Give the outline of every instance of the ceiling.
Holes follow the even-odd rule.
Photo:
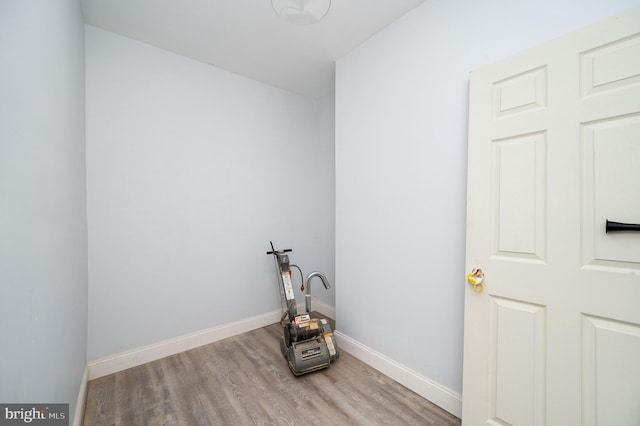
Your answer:
[[[331,8],[323,20],[316,24],[305,26],[291,24],[279,18],[274,11],[269,0],[81,0],[86,23],[133,39],[138,40],[295,93],[316,98],[330,93],[334,90],[335,76],[335,61],[425,0],[332,0]]]

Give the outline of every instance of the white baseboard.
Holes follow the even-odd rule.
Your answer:
[[[279,322],[281,317],[281,311],[274,311],[192,333],[106,357],[91,361],[87,364],[88,370],[88,379],[91,380],[111,374],[201,346],[275,323]],[[312,308],[322,314],[335,320],[335,308],[314,298],[312,302]],[[298,304],[298,312],[304,312],[305,308],[304,304]]]
[[[73,425],[80,426],[83,418],[88,381],[201,346],[272,324],[280,321],[281,311],[277,310],[181,336],[100,359],[88,362],[83,377],[78,397]],[[454,415],[460,418],[462,411],[462,400],[461,395],[379,353],[363,344],[336,330],[335,333],[341,349],[362,361]],[[314,298],[312,309],[330,318],[335,319],[335,308]],[[305,308],[303,304],[298,307],[299,312],[303,312]]]
[[[262,327],[279,322],[282,313],[278,310],[237,321],[181,336],[92,361],[88,362],[88,375],[91,380],[111,374],[185,351]]]
[[[86,402],[87,392],[89,377],[89,372],[88,365],[85,365],[84,372],[81,380],[80,387],[77,399],[73,422],[73,426],[82,426]]]
[[[461,395],[434,381],[404,366],[376,351],[340,332],[340,330],[335,332],[340,349],[355,357],[398,382],[457,417],[461,419],[462,411],[462,399]]]

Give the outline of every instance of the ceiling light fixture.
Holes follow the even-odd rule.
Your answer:
[[[275,12],[283,19],[290,23],[298,25],[308,25],[316,23],[325,17],[329,10],[331,5],[331,0],[271,0],[272,6]]]

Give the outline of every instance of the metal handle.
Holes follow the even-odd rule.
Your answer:
[[[480,293],[483,289],[484,273],[482,269],[478,268],[474,268],[467,276],[467,280],[469,284],[473,285],[473,289],[475,293]]]
[[[640,231],[640,224],[632,224],[609,221],[607,218],[606,222],[606,226],[605,233],[611,232],[620,231]]]

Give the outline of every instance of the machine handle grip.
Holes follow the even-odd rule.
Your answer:
[[[291,249],[283,249],[285,250],[275,251],[269,251],[265,253],[268,255],[278,253],[283,253],[290,252],[293,250]]]
[[[607,219],[606,223],[605,233],[611,232],[618,231],[640,231],[640,224],[633,224],[614,222]]]
[[[290,252],[293,250],[291,249],[285,249],[280,251],[276,251],[273,245],[272,241],[270,241],[270,243],[272,251],[270,251],[266,252],[267,255],[279,253],[283,253]]]

